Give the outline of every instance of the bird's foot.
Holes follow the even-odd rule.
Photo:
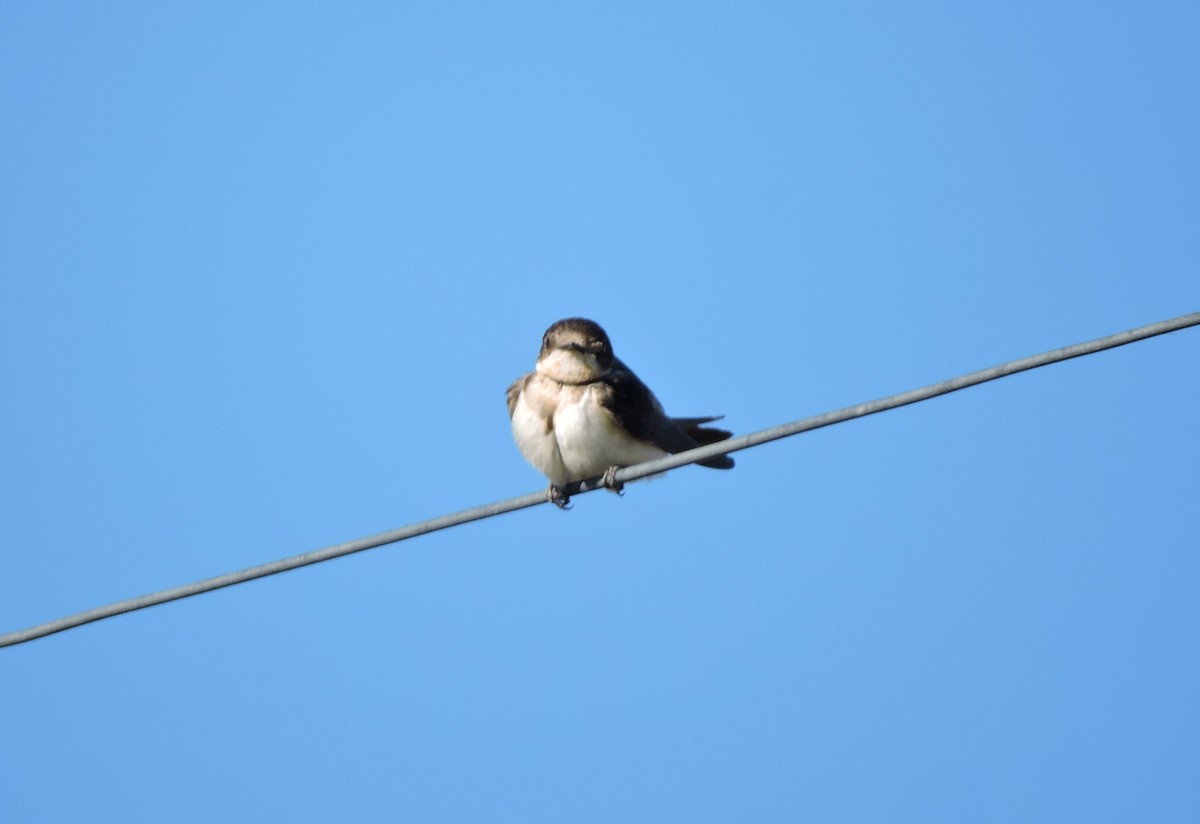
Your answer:
[[[611,491],[619,495],[623,495],[624,484],[616,481],[614,476],[621,467],[613,465],[609,467],[602,476],[601,485],[607,488]]]
[[[548,500],[556,505],[559,509],[564,510],[571,508],[570,499],[558,486],[551,484],[547,491],[547,496]]]

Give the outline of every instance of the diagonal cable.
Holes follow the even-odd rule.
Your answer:
[[[819,428],[911,404],[1035,368],[1113,348],[1200,324],[1198,312],[987,368],[935,384],[788,423],[622,469],[615,474],[615,482],[626,483],[712,457],[733,452]],[[0,636],[0,647],[19,644],[99,620],[302,567],[474,521],[548,502],[547,492],[544,490],[452,513],[407,526],[233,572],[106,605]],[[596,489],[598,478],[566,486],[562,491],[572,496]]]

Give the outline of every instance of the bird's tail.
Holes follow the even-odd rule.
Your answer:
[[[706,424],[719,420],[724,416],[713,416],[709,417],[679,418],[672,419],[681,429],[699,445],[707,445],[728,439],[732,436],[732,432],[714,427],[702,426]],[[734,460],[727,455],[720,455],[698,462],[699,465],[712,468],[727,469],[734,467]]]

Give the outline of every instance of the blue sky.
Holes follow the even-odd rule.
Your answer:
[[[533,361],[543,329],[561,316],[591,316],[674,415],[720,414],[740,434],[1200,308],[1199,12],[1194,3],[814,4],[126,4],[32,3],[0,12],[0,367],[7,402],[0,406],[0,631],[538,489],[545,483],[513,446],[502,393]],[[415,820],[426,821],[1194,821],[1200,806],[1200,559],[1196,538],[1200,338],[1193,329],[741,453],[732,473],[689,467],[615,495],[584,495],[568,514],[544,506],[1,650],[0,812],[7,821]]]

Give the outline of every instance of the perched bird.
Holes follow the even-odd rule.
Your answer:
[[[507,390],[507,403],[515,440],[526,459],[550,479],[549,498],[563,509],[569,501],[561,489],[567,484],[602,474],[604,486],[621,491],[613,476],[617,469],[730,438],[730,431],[704,426],[720,417],[669,418],[652,392],[614,355],[608,336],[596,322],[581,318],[568,318],[554,323],[544,334],[535,370],[516,380]],[[733,468],[734,462],[727,454],[699,461],[699,465],[723,469]]]

